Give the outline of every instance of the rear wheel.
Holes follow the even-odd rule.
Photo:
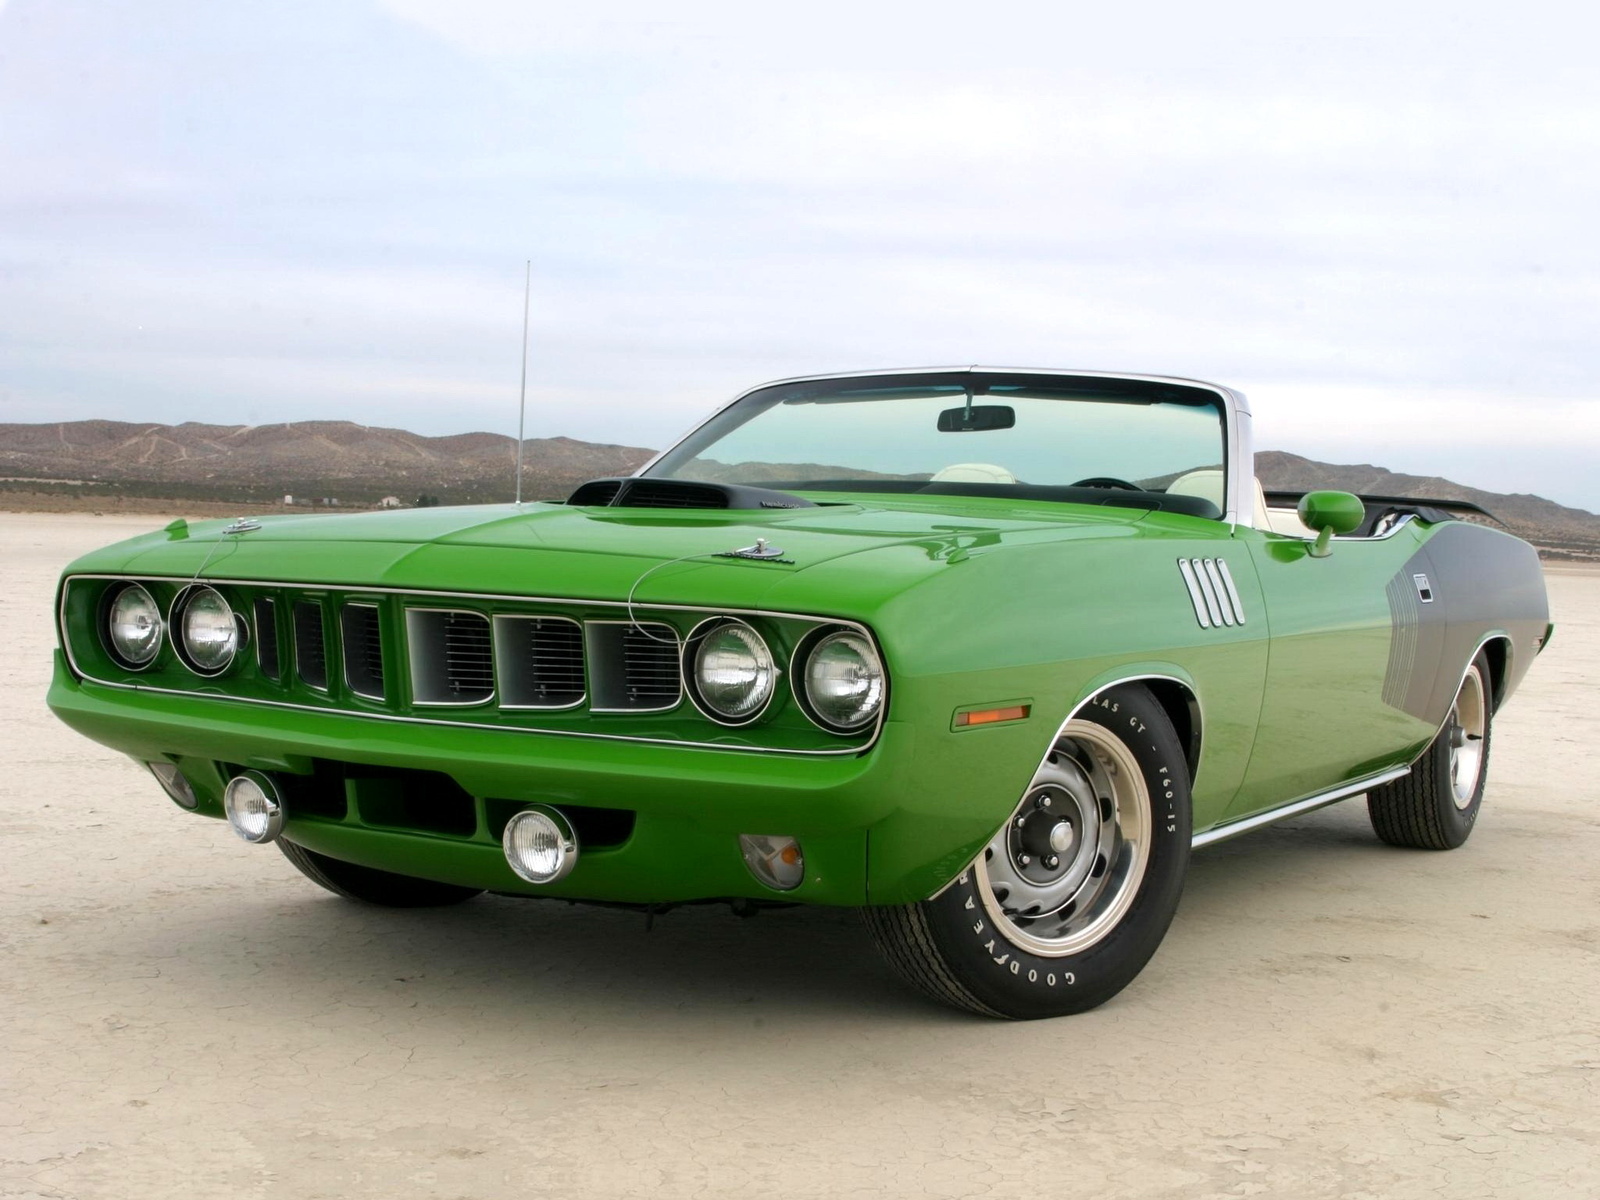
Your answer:
[[[866,921],[891,965],[907,980],[941,1002],[986,1015],[1023,1019],[1063,1015],[1096,1007],[1125,987],[1155,952],[1176,910],[1188,859],[1191,823],[1189,784],[1182,746],[1162,708],[1144,688],[1126,685],[1099,696],[1066,725],[1009,819],[969,867],[937,896],[914,904],[867,908]]]
[[[345,898],[387,907],[434,907],[458,904],[479,895],[482,890],[421,879],[366,867],[331,858],[279,838],[276,843],[286,858],[309,879],[330,891]]]
[[[1401,847],[1440,850],[1459,848],[1469,837],[1480,809],[1487,775],[1492,727],[1491,671],[1486,655],[1480,652],[1470,664],[1443,728],[1405,777],[1372,790],[1368,795],[1369,816],[1375,832],[1383,841]]]

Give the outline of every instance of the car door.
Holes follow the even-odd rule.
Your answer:
[[[1438,668],[1439,639],[1417,637],[1417,609],[1428,601],[1426,573],[1409,571],[1420,551],[1420,528],[1410,521],[1379,537],[1335,539],[1328,557],[1312,557],[1308,540],[1259,530],[1244,531],[1262,591],[1269,636],[1267,674],[1257,735],[1243,785],[1227,816],[1232,820],[1383,771],[1432,737],[1436,729],[1406,709],[1406,694],[1414,679],[1432,679]]]

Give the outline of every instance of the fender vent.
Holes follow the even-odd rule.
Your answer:
[[[1243,626],[1246,621],[1241,601],[1225,559],[1196,558],[1176,560],[1201,629],[1227,626]]]

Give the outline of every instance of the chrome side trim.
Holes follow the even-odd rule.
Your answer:
[[[1301,799],[1286,805],[1213,827],[1193,836],[1190,849],[1199,849],[1259,828],[1338,802],[1409,774],[1412,767],[1405,765]]]
[[[1206,604],[1212,625],[1219,627],[1225,624],[1230,624],[1218,599],[1217,592],[1213,587],[1211,578],[1206,569],[1206,559],[1194,560],[1195,575]]]

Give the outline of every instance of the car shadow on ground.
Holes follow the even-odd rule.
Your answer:
[[[232,894],[209,892],[174,906],[122,909],[115,953],[174,964],[186,985],[208,990],[247,972],[258,1001],[306,1005],[328,1004],[469,1006],[475,1010],[516,1010],[596,1019],[646,1011],[669,1023],[676,1011],[697,1024],[732,1015],[826,1022],[846,1014],[853,1020],[919,1021],[937,1025],[977,1020],[925,1001],[896,978],[875,952],[870,935],[854,910],[800,907],[768,910],[741,920],[724,905],[687,905],[650,918],[640,911],[486,895],[451,909],[392,910],[340,900],[299,878],[285,862],[282,879]],[[1224,932],[1230,945],[1241,927],[1260,921],[1261,898],[1280,888],[1337,886],[1349,863],[1388,853],[1365,827],[1364,813],[1353,810],[1333,818],[1319,814],[1196,854],[1175,936],[1191,939]]]

